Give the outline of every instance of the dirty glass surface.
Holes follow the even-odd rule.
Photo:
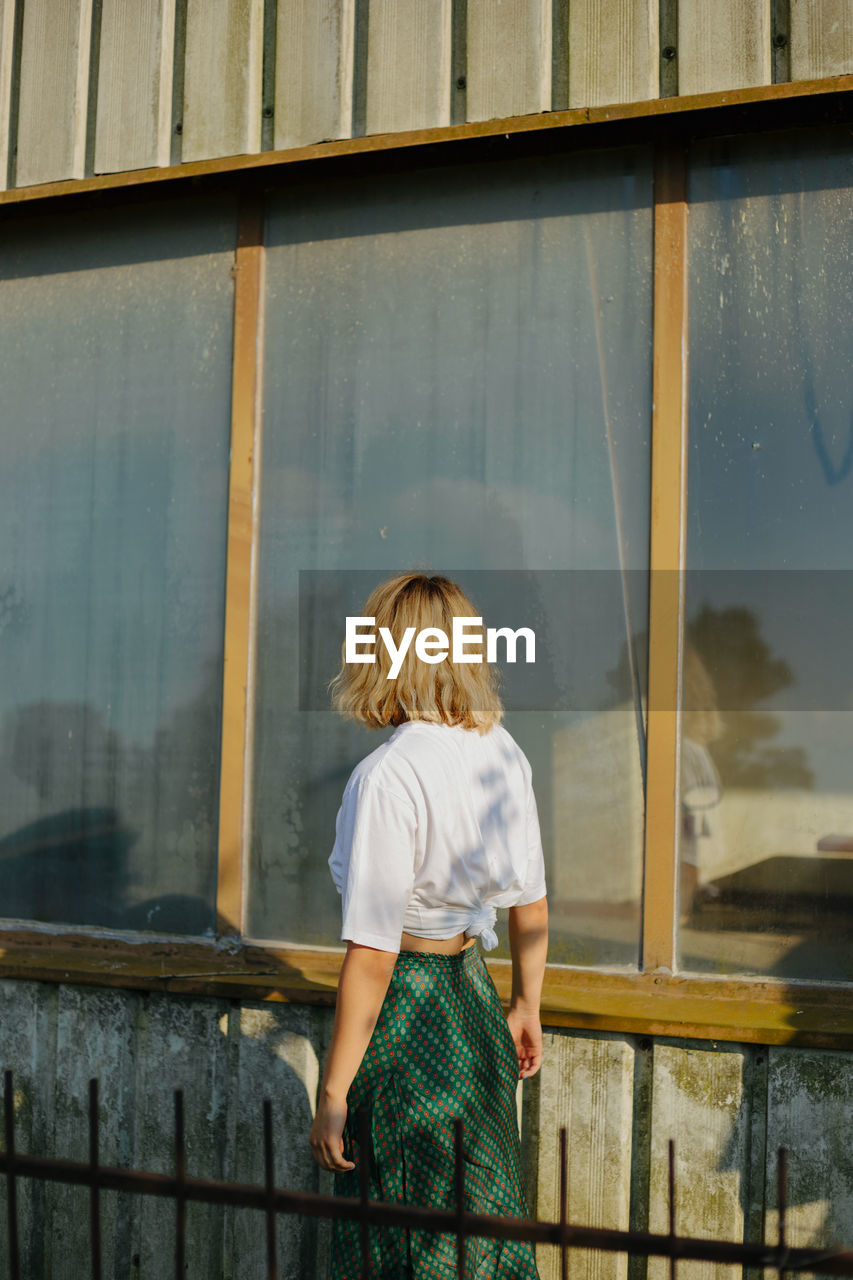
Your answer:
[[[681,966],[692,970],[853,981],[853,669],[850,638],[853,633],[853,206],[850,133],[827,131],[817,140],[805,132],[701,144],[690,157],[690,428],[687,629],[681,773]]]
[[[470,592],[487,625],[530,625],[536,630],[538,683],[507,700],[506,724],[531,761],[546,855],[555,963],[636,965],[642,857],[651,386],[651,166],[645,150],[376,176],[272,197],[266,234],[266,357],[250,930],[256,938],[340,946],[340,901],[327,867],[341,794],[353,766],[388,736],[341,722],[317,696],[338,666],[345,612],[359,613],[368,591],[393,573],[412,568],[448,573]],[[331,663],[317,633],[327,624],[336,630]],[[500,954],[507,954],[505,921],[499,917]],[[339,585],[323,600],[323,573]]]
[[[233,282],[234,207],[231,199],[196,203],[166,202],[5,220],[0,256],[0,654],[0,917],[201,935],[214,924],[217,801],[222,664]]]

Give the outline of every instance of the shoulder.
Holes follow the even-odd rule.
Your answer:
[[[531,782],[532,772],[531,766],[525,753],[508,730],[502,724],[495,724],[485,737],[492,740],[497,751],[508,767],[515,767],[521,770],[526,782]]]
[[[405,755],[399,749],[397,735],[392,735],[366,756],[354,767],[345,788],[344,799],[356,799],[379,789],[397,795],[399,799],[411,802],[410,787],[411,781]]]

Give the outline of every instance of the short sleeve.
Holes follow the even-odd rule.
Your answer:
[[[413,888],[416,823],[416,810],[409,799],[368,775],[354,778],[348,783],[336,821],[336,840],[329,863],[335,883],[342,895],[342,939],[387,951],[399,952],[404,918]]]
[[[527,870],[524,889],[514,905],[524,905],[537,901],[546,895],[545,869],[537,807],[532,785],[529,784],[526,818]]]

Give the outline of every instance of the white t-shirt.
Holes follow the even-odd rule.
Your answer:
[[[479,936],[485,951],[496,947],[496,909],[538,901],[546,892],[543,852],[529,761],[507,730],[497,724],[486,734],[456,726],[415,721],[405,723],[355,767],[348,781],[336,821],[336,841],[328,862],[335,885],[342,896],[342,939],[399,953],[402,930],[426,938],[448,938],[464,931],[468,937]]]

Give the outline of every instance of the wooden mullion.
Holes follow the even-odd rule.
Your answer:
[[[654,308],[649,640],[648,742],[642,947],[642,970],[675,972],[676,865],[679,808],[678,785],[678,730],[677,709],[682,653],[683,609],[683,571],[685,558],[687,399],[687,233],[686,158],[682,143],[660,144],[655,153],[654,200]]]
[[[235,256],[231,437],[229,484],[221,757],[217,878],[217,933],[240,933],[244,932],[252,733],[254,633],[259,501],[261,402],[260,370],[263,310],[263,195],[249,192],[240,199]]]

